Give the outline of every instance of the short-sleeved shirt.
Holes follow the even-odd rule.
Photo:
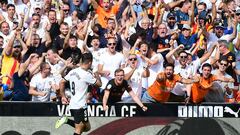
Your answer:
[[[43,53],[47,51],[47,47],[45,46],[45,42],[43,43],[41,43],[37,46],[39,47],[30,46],[27,51],[23,58],[23,61],[26,61],[32,53],[37,53],[40,57],[42,54]]]
[[[198,103],[202,102],[204,98],[208,92],[210,89],[211,91],[211,89],[213,82],[217,80],[217,77],[215,75],[211,75],[208,79],[206,79],[201,76],[199,82],[197,82],[193,83],[191,93],[191,99],[193,103]]]
[[[62,58],[66,60],[71,57],[73,60],[73,62],[75,58],[76,58],[80,59],[82,55],[81,50],[80,49],[76,47],[77,48],[72,48],[68,47],[65,49],[63,49]]]
[[[171,90],[172,90],[176,83],[177,82],[181,81],[182,78],[178,75],[174,74],[172,79],[171,80],[167,79],[165,79],[162,81],[155,80],[155,82],[148,88],[148,92],[150,96],[154,99],[159,102],[164,102],[168,101],[170,94]],[[166,78],[165,74],[162,72],[158,74],[161,75],[165,76],[165,78]]]
[[[50,94],[52,90],[51,84],[52,85],[56,84],[55,81],[52,76],[48,76],[45,78],[42,77],[41,73],[37,73],[39,74],[34,75],[30,82],[30,87],[36,88],[34,89],[39,92],[43,92],[48,93],[44,96],[32,96],[32,101],[38,101],[43,102],[50,101]]]
[[[71,98],[69,105],[69,109],[79,109],[86,106],[87,94],[88,86],[92,84],[95,84],[97,80],[94,77],[92,73],[85,70],[79,67],[79,68],[74,69],[69,72],[64,78],[67,81],[69,81],[71,91],[73,96]]]
[[[132,89],[126,80],[123,80],[123,83],[119,86],[116,85],[114,81],[114,79],[113,79],[109,81],[106,86],[105,90],[109,90],[110,92],[109,98],[108,99],[108,103],[115,103],[121,101],[121,98],[123,94],[125,91],[126,90],[128,92],[132,91]]]

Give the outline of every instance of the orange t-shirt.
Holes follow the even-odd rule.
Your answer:
[[[170,92],[174,86],[175,86],[176,82],[180,81],[182,79],[179,75],[175,75],[175,73],[172,80],[166,79],[164,79],[164,80],[160,82],[156,80],[154,82],[148,89],[148,92],[150,96],[154,99],[159,102],[164,102],[168,101],[170,94]],[[162,72],[163,73],[159,73],[159,75],[164,75],[164,76],[166,75]]]
[[[214,75],[210,75],[212,76],[207,79],[205,79],[202,77],[201,76],[199,82],[197,82],[193,83],[191,93],[191,98],[193,102],[194,103],[198,103],[202,102],[204,98],[212,86],[212,83],[216,80],[217,80],[216,76]]]
[[[117,4],[114,5],[114,7],[113,5],[109,11],[106,11],[100,6],[97,7],[96,12],[98,15],[98,21],[100,25],[104,28],[106,28],[107,24],[107,21],[110,16],[110,15],[114,14],[116,15],[119,9],[119,5]]]

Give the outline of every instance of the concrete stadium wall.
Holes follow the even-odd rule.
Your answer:
[[[154,135],[158,134],[161,129],[166,125],[175,121],[180,121],[176,118],[172,118],[150,117],[146,117],[148,118],[142,117],[124,118],[118,117],[90,117],[90,121],[92,128],[89,132],[83,134],[85,135],[89,134],[90,135],[125,135],[123,134],[132,135]],[[73,128],[67,125],[64,125],[58,129],[54,128],[55,123],[59,117],[0,117],[0,134],[4,135],[72,135],[73,133]],[[221,118],[219,119],[215,118],[211,118],[211,119],[223,121],[225,125],[225,130],[234,129],[240,134],[240,122],[239,118]],[[16,131],[16,134],[14,132],[9,131]],[[226,126],[230,125],[230,128]],[[178,128],[180,127],[175,127]]]

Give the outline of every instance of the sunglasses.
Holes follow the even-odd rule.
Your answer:
[[[223,30],[223,28],[221,27],[216,27],[216,30]]]
[[[170,20],[175,20],[175,17],[169,17],[171,18],[167,18]]]
[[[181,59],[186,58],[187,58],[187,56],[180,56],[180,58],[183,58]]]
[[[235,14],[238,16],[240,15],[240,13],[237,13],[239,14]]]
[[[21,48],[21,46],[14,46],[16,47],[12,47],[15,48]]]
[[[114,45],[115,47],[116,43],[108,43],[108,45]]]
[[[190,31],[190,29],[183,28],[182,31]]]
[[[228,64],[220,63],[220,65],[222,65],[226,67],[228,66]]]
[[[136,61],[138,59],[136,58],[129,58],[130,61]]]
[[[69,12],[69,10],[67,8],[66,10],[62,10],[65,12]]]

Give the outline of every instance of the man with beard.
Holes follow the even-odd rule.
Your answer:
[[[48,27],[46,32],[49,32],[51,39],[52,40],[56,38],[60,33],[60,24],[63,22],[64,18],[64,13],[62,12],[64,12],[61,8],[60,13],[60,18],[58,21],[57,18],[56,12],[57,11],[53,10],[48,11],[48,18],[49,24],[47,24],[48,26],[46,27]]]
[[[25,54],[27,50],[27,46],[25,44],[22,40],[20,36],[20,32],[21,31],[17,30],[10,40],[8,44],[4,49],[3,52],[2,65],[1,74],[5,75],[9,75],[11,78],[13,74],[18,71],[19,67],[19,64],[22,58]],[[9,78],[4,77],[3,80],[3,84],[5,84],[9,85],[11,81]]]
[[[233,33],[231,34],[225,34],[224,36],[224,29],[225,29],[223,21],[219,19],[218,19],[214,21],[214,30],[213,34],[211,31],[209,34],[208,38],[209,42],[207,43],[218,41],[216,40],[222,39],[227,40],[229,42],[233,40],[233,38],[234,40],[237,34],[237,31],[236,26],[237,28],[237,24],[236,20],[233,20],[232,23],[233,29]],[[231,25],[230,23],[229,25]]]
[[[41,43],[41,42],[40,38],[38,34],[32,34],[27,41],[28,50],[27,51],[23,58],[23,62],[24,61],[31,55],[29,54],[36,53],[40,56],[43,55],[41,54],[47,51],[47,46],[45,45],[50,43],[49,42],[45,43],[47,42]]]
[[[167,19],[167,26],[168,34],[171,34],[175,32],[178,28],[178,26],[176,22],[176,16],[174,12],[170,12],[169,14],[168,12]]]
[[[166,48],[170,48],[170,42],[173,43],[171,39],[171,35],[167,35],[168,30],[166,24],[163,23],[161,24],[156,28],[155,28],[154,32],[152,36],[152,41],[154,44],[158,44],[156,45],[158,50],[164,49]],[[164,58],[165,58],[165,57],[168,52],[169,51],[165,51],[161,53]]]
[[[218,45],[214,44],[210,51],[206,53],[200,58],[198,58],[190,63],[189,65],[188,62],[188,55],[193,55],[189,54],[185,51],[184,50],[180,51],[181,48],[183,48],[183,45],[181,45],[174,49],[169,52],[166,56],[167,62],[169,63],[173,63],[175,66],[174,70],[174,74],[178,74],[179,75],[183,78],[188,79],[192,79],[192,77],[196,75],[197,71],[201,65],[203,63],[209,58],[213,51],[217,46]],[[184,101],[185,99],[186,93],[185,93],[186,91],[189,96],[190,94],[190,88],[183,84],[179,83],[177,83],[171,92],[170,100],[175,102],[176,101]],[[175,60],[172,56],[176,52],[179,51],[178,56]],[[217,50],[218,52],[218,49]]]
[[[29,28],[24,31],[25,39],[26,39],[30,38],[28,37],[31,36],[32,31],[36,31],[34,32],[39,35],[41,40],[41,42],[45,42],[47,39],[46,40],[46,35],[48,34],[45,27],[44,28],[44,24],[45,23],[41,22],[41,15],[36,13],[33,13],[32,16],[31,22]]]
[[[169,100],[170,94],[173,89],[174,88],[176,83],[178,82],[186,84],[194,83],[194,82],[198,80],[192,79],[185,79],[176,74],[172,74],[174,73],[174,65],[170,63],[168,63],[165,65],[165,69],[164,72],[160,72],[157,77],[155,81],[148,89],[144,94],[142,98],[142,101],[147,102],[155,102],[153,103],[160,102],[166,102]]]
[[[64,22],[60,25],[60,35],[57,36],[53,41],[53,48],[54,48],[59,52],[57,53],[62,54],[64,42],[64,40],[66,37],[69,31],[69,28],[68,23]]]
[[[21,63],[19,68],[18,72],[14,73],[12,80],[11,86],[13,90],[13,96],[12,101],[29,101],[31,100],[31,96],[28,93],[29,87],[29,83],[30,79],[34,74],[34,73],[43,61],[45,56],[45,54],[41,55],[43,56],[39,58],[37,54],[34,53],[29,56],[29,58],[23,63]],[[27,69],[32,59],[33,59],[36,58],[38,59],[31,68]]]
[[[204,98],[210,90],[212,90],[213,83],[214,81],[229,82],[234,82],[234,79],[232,78],[228,78],[220,76],[213,75],[211,74],[212,66],[210,64],[206,63],[202,65],[202,74],[198,75],[197,77],[198,81],[194,83],[193,83],[191,91],[190,100],[192,102],[196,104],[200,103],[204,101]]]
[[[122,69],[116,69],[114,75],[115,73],[115,78],[110,80],[106,86],[103,99],[103,109],[105,112],[108,108],[107,103],[110,104],[111,104],[122,101],[121,100],[121,98],[124,92],[127,91],[134,101],[141,107],[143,111],[146,111],[147,109],[147,107],[143,105],[139,98],[138,97],[132,90],[131,85],[130,87],[128,83],[125,79],[124,81],[124,70]]]

